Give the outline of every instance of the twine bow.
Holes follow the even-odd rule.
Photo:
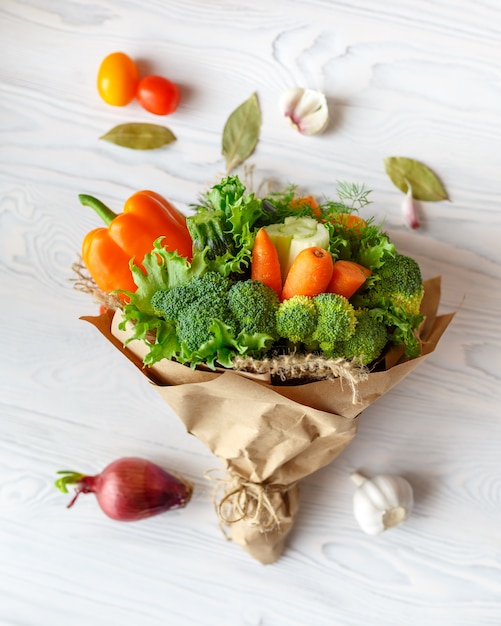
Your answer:
[[[280,525],[280,518],[278,514],[278,509],[282,504],[282,500],[275,504],[272,500],[275,493],[283,495],[295,486],[296,482],[286,485],[278,484],[258,483],[247,480],[237,474],[231,473],[224,477],[214,477],[210,470],[206,474],[207,478],[216,482],[213,500],[215,509],[221,526],[226,535],[224,528],[241,521],[258,527],[264,532],[269,532],[278,529]]]

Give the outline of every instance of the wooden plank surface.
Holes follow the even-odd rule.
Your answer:
[[[319,0],[223,1],[5,0],[0,4],[0,326],[2,351],[0,378],[0,621],[1,626],[199,625],[204,626],[389,626],[393,625],[490,626],[501,624],[501,336],[501,219],[499,185],[501,170],[501,5],[493,0],[419,3]],[[220,134],[229,113],[255,91],[264,116],[261,137],[252,159],[254,185],[271,179],[320,197],[334,197],[337,180],[364,182],[373,190],[371,210],[386,226],[397,247],[419,260],[425,277],[443,276],[441,312],[459,311],[434,353],[403,382],[363,413],[356,438],[335,462],[303,481],[300,513],[283,557],[274,565],[263,567],[222,536],[212,505],[212,484],[203,476],[218,463],[202,443],[187,434],[176,416],[132,365],[79,316],[97,314],[97,304],[73,288],[71,268],[86,232],[97,226],[96,216],[78,203],[78,193],[94,194],[118,211],[132,191],[154,188],[187,214],[190,204],[224,173]],[[97,474],[108,462],[125,455],[143,456],[180,472],[195,484],[194,498],[187,508],[135,524],[120,524],[103,516],[93,496],[81,497],[73,509],[65,510],[68,499],[54,489],[55,472],[62,468]],[[181,86],[182,104],[173,116],[157,119],[135,103],[120,109],[101,102],[94,83],[101,58],[118,49],[139,60],[140,71],[165,75]],[[401,473],[413,484],[417,505],[407,523],[376,538],[363,534],[353,517],[351,472],[360,468],[369,473]],[[408,231],[401,216],[402,195],[384,174],[383,157],[397,155],[422,160],[442,178],[451,202],[420,203],[421,229]],[[277,105],[282,91],[296,85],[325,91],[332,119],[324,135],[300,137],[283,120]],[[113,125],[131,121],[166,123],[179,139],[164,149],[139,153],[98,140]]]

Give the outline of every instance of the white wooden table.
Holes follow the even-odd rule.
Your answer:
[[[0,622],[2,626],[199,625],[257,626],[390,625],[488,626],[501,624],[501,336],[501,221],[500,217],[501,131],[501,6],[497,1],[371,2],[304,1],[105,0],[52,2],[48,0],[3,0],[0,7],[0,290],[1,365],[0,444]],[[86,232],[98,225],[94,213],[78,204],[77,193],[93,193],[118,211],[132,191],[154,188],[184,211],[225,169],[220,147],[222,128],[230,112],[255,91],[264,117],[259,145],[250,160],[256,181],[272,178],[318,196],[333,197],[338,179],[365,183],[371,188],[374,214],[384,220],[397,247],[419,260],[425,277],[443,276],[442,312],[459,311],[434,354],[406,380],[363,413],[357,438],[335,462],[304,481],[300,514],[282,559],[264,567],[220,534],[212,504],[212,487],[203,474],[217,464],[210,452],[185,429],[142,376],[80,316],[97,313],[96,303],[72,288],[71,270]],[[114,459],[129,455],[143,456],[180,472],[195,484],[194,497],[187,508],[135,524],[121,524],[104,517],[93,496],[82,497],[72,510],[53,484],[58,469],[97,473]],[[139,60],[141,70],[165,75],[182,86],[182,104],[175,114],[159,121],[135,103],[120,109],[101,102],[94,83],[101,58],[117,49]],[[353,516],[351,471],[361,468],[369,473],[404,474],[414,487],[417,506],[406,523],[376,538],[363,534]],[[410,232],[401,216],[402,195],[385,174],[382,158],[394,155],[422,160],[440,176],[452,201],[420,204],[422,228]],[[277,107],[281,92],[295,84],[325,91],[333,118],[327,132],[315,137],[299,136],[285,123]],[[179,139],[165,149],[143,152],[119,148],[98,139],[114,125],[131,121],[165,122]]]

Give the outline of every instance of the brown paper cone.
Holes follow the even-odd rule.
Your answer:
[[[142,342],[132,341],[124,348],[128,333],[117,328],[121,314],[108,313],[96,318],[83,318],[92,323],[148,377],[158,392],[179,416],[188,431],[202,441],[222,462],[228,473],[222,496],[224,507],[216,504],[221,523],[229,527],[232,539],[262,563],[271,563],[279,557],[299,507],[299,481],[329,463],[343,451],[356,434],[358,417],[363,410],[392,388],[432,353],[454,315],[437,316],[440,293],[440,277],[426,282],[422,310],[426,318],[421,331],[422,348],[421,356],[412,360],[402,359],[399,349],[387,355],[386,370],[371,373],[357,385],[358,400],[354,402],[352,388],[343,379],[328,380],[292,385],[273,385],[268,379],[230,370],[216,372],[190,368],[171,361],[163,361],[150,368],[142,368],[142,360],[148,349]]]

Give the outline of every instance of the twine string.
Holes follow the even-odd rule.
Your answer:
[[[311,353],[303,354],[295,353],[268,358],[256,359],[252,357],[238,356],[233,361],[233,366],[236,371],[245,371],[260,374],[267,374],[278,377],[283,382],[290,380],[332,380],[339,379],[341,384],[346,381],[352,392],[352,402],[355,404],[360,401],[358,390],[358,383],[367,380],[369,371],[358,363],[356,359],[350,360],[343,358],[329,358]]]
[[[213,498],[214,507],[222,529],[226,536],[225,529],[238,522],[244,522],[250,525],[257,526],[264,532],[269,532],[280,528],[280,518],[278,512],[281,500],[277,507],[272,501],[272,496],[277,493],[283,495],[295,486],[296,482],[286,485],[280,484],[258,483],[249,481],[238,475],[230,472],[224,477],[213,476],[213,470],[206,471],[206,477],[216,483]]]
[[[95,302],[107,309],[116,310],[123,307],[119,297],[112,293],[106,293],[100,290],[91,276],[80,257],[73,263],[71,268],[74,274],[70,279],[73,284],[73,288],[78,291],[91,295]]]

